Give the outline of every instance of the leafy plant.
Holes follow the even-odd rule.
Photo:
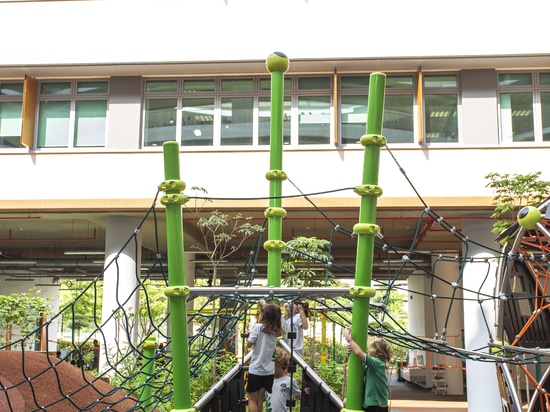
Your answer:
[[[507,174],[491,173],[484,177],[490,182],[485,186],[492,188],[495,194],[493,199],[494,211],[491,217],[499,220],[493,224],[492,233],[500,233],[511,225],[515,220],[517,212],[521,207],[529,205],[536,205],[548,197],[550,193],[550,181],[540,181],[541,171],[523,175],[521,174]]]
[[[324,286],[334,283],[334,275],[327,268],[327,263],[331,260],[328,250],[330,243],[328,240],[320,239],[313,237],[304,237],[300,236],[292,239],[286,243],[286,249],[283,250],[283,258],[281,264],[282,271],[285,275],[281,283],[290,286],[307,286],[305,287]]]
[[[52,311],[49,298],[41,298],[39,290],[31,289],[25,293],[15,293],[8,295],[0,295],[0,343],[12,343],[6,340],[6,336],[11,333],[12,326],[19,328],[19,332],[23,339],[21,344],[25,346],[25,337],[36,331],[40,320],[47,317]]]

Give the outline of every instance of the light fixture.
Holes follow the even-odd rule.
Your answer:
[[[64,254],[67,255],[104,255],[105,253],[105,251],[86,251],[83,250],[79,251],[65,251]]]
[[[35,261],[15,260],[0,260],[0,265],[5,265],[12,266],[10,265],[16,266],[20,266],[35,265],[38,263]]]

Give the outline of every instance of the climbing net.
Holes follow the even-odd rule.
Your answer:
[[[549,220],[542,218],[537,226],[528,230],[515,223],[508,231],[502,249],[478,244],[453,226],[422,200],[426,207],[419,213],[417,236],[421,235],[421,223],[428,219],[464,246],[460,255],[432,254],[395,247],[380,235],[375,242],[376,253],[385,254],[388,262],[386,278],[377,282],[383,293],[371,306],[369,334],[387,338],[394,345],[416,353],[433,354],[433,362],[423,362],[424,367],[440,366],[444,359],[459,360],[454,364],[461,368],[465,360],[493,363],[499,368],[503,386],[512,405],[522,402],[516,397],[522,387],[531,386],[529,411],[548,411],[550,358],[546,349],[550,346],[548,286]],[[145,274],[136,269],[137,287],[130,293],[139,295],[139,308],[128,308],[129,299],[119,299],[107,320],[101,317],[103,271],[79,292],[70,303],[29,334],[0,346],[0,363],[10,365],[9,372],[2,372],[0,378],[0,409],[17,411],[64,410],[100,411],[109,410],[170,410],[172,396],[172,359],[177,348],[172,348],[166,306],[159,310],[157,290],[168,286],[168,281],[161,254],[157,252],[158,259]],[[328,329],[333,335],[332,343],[341,345],[341,335],[336,331],[350,325],[353,299],[346,288],[327,284],[322,293],[318,288],[288,288],[284,291],[258,291],[251,287],[261,242],[260,233],[248,260],[237,277],[236,284],[230,288],[192,288],[189,299],[195,305],[188,317],[191,379],[199,378],[220,352],[239,353],[238,342],[256,313],[254,309],[259,300],[268,298],[281,303],[307,298],[315,319],[338,327]],[[488,336],[486,346],[465,349],[461,341],[450,341],[447,331],[459,302],[477,304]],[[405,295],[410,299],[428,301],[432,308],[431,336],[421,336],[410,331],[402,318],[396,316],[390,304],[393,293]],[[52,341],[51,330],[61,323],[72,325],[70,341],[58,344],[64,349],[61,354],[36,354],[29,350],[27,343],[38,335]],[[482,283],[494,286],[489,294],[486,289],[468,290],[463,287],[464,270],[469,264],[485,267],[487,275]],[[412,267],[422,272],[428,286],[420,288],[400,281],[404,272]],[[146,219],[157,221],[156,196],[153,204],[124,247],[138,247],[137,236]],[[93,309],[88,318],[86,331],[77,332],[79,308],[84,302]],[[456,263],[458,267],[455,277],[442,276],[438,268],[443,263]],[[491,252],[492,258],[469,256],[469,247],[474,244]],[[117,335],[113,342],[104,332],[106,322],[116,323]],[[433,263],[430,269],[418,264],[414,257],[430,258]],[[352,231],[334,223],[334,230],[354,237]],[[321,261],[328,270],[338,268],[338,261]],[[495,276],[491,275],[491,268],[495,261],[499,263]],[[152,274],[156,268],[164,274],[160,279]],[[107,267],[118,267],[117,256]],[[332,222],[327,214],[315,206],[318,212]],[[538,206],[544,214],[548,203]],[[303,194],[311,203],[312,196]],[[496,318],[496,326],[488,320]]]

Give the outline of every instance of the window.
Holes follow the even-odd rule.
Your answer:
[[[22,82],[0,82],[0,148],[23,148],[20,142],[22,119],[22,106],[23,86]]]
[[[414,143],[414,83],[412,75],[397,75],[395,76],[387,76],[386,81],[383,128],[382,133],[389,143]],[[361,76],[341,76],[340,81],[340,92],[341,96],[340,107],[340,131],[342,144],[349,144],[358,143],[360,138],[366,133],[369,79],[368,75]]]
[[[503,143],[530,142],[550,142],[550,72],[517,72],[515,73],[499,73],[498,80],[499,94],[500,138]]]
[[[298,145],[311,144],[329,144],[331,141],[331,77],[302,77],[298,79]]]
[[[37,147],[41,148],[94,147],[104,147],[106,138],[108,81],[63,81],[61,82],[42,82],[39,87],[38,127],[37,136]]]
[[[457,143],[459,138],[458,127],[458,79],[456,74],[426,74],[424,77],[424,109],[425,143]]]

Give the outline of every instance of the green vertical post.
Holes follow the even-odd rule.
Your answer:
[[[354,226],[354,231],[357,235],[357,249],[355,283],[350,292],[353,297],[353,304],[351,334],[357,344],[366,352],[367,345],[370,299],[376,293],[371,286],[375,236],[381,231],[376,222],[376,214],[377,198],[382,195],[382,190],[378,185],[380,150],[386,143],[386,139],[382,136],[383,114],[385,95],[385,84],[386,76],[382,73],[372,73],[370,77],[368,103],[366,135],[362,136],[360,142],[365,147],[363,168],[362,185],[355,188],[355,192],[361,196],[359,218],[359,223]],[[364,368],[362,360],[353,355],[349,358],[346,408],[342,411],[362,411],[364,390]]]
[[[187,197],[181,193],[185,188],[185,183],[180,180],[179,149],[178,142],[170,141],[163,144],[165,181],[158,188],[166,193],[161,199],[161,203],[166,206],[167,243],[169,285],[164,292],[169,299],[171,329],[172,365],[174,396],[174,407],[173,412],[194,412],[194,408],[191,408],[188,337],[186,302],[190,289],[185,283],[184,250],[183,236],[182,205],[188,201]]]
[[[155,359],[156,359],[155,355],[157,347],[156,338],[153,336],[148,336],[142,346],[143,349],[141,369],[141,380],[142,390],[139,398],[140,406],[143,410],[150,410],[150,406],[153,404],[152,393],[152,385],[150,384],[150,380],[154,372]]]
[[[286,175],[282,169],[284,90],[284,75],[289,67],[289,58],[281,52],[274,52],[267,57],[266,66],[271,75],[271,112],[270,135],[270,170],[266,173],[266,177],[270,184],[269,191],[269,206],[264,213],[268,221],[268,239],[264,244],[264,248],[268,253],[267,281],[269,286],[279,287],[281,283],[281,252],[286,246],[282,239],[282,220],[286,215],[286,211],[282,207],[282,181],[286,179]]]

